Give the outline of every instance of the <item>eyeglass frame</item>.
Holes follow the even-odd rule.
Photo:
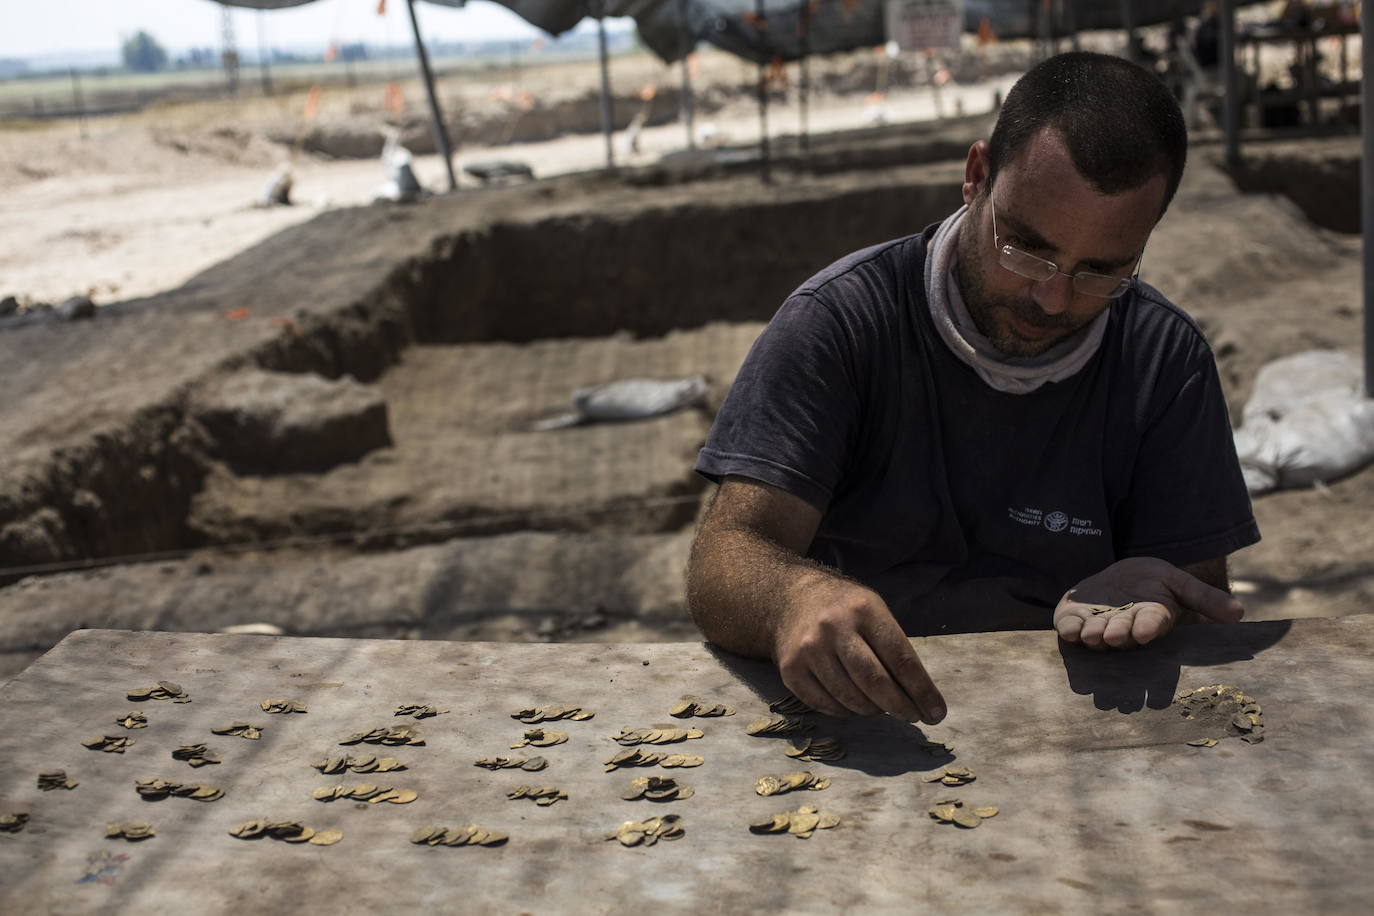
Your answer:
[[[1038,282],[1047,282],[1055,275],[1063,275],[1073,280],[1073,288],[1076,293],[1102,299],[1115,300],[1120,298],[1131,289],[1139,275],[1143,253],[1137,258],[1134,270],[1129,276],[1122,277],[1090,271],[1082,271],[1072,274],[1060,270],[1056,263],[1039,257],[1009,244],[1001,244],[996,221],[995,202],[989,190],[988,199],[991,209],[994,234],[994,246],[999,256],[999,266],[1023,278]],[[1107,294],[1089,292],[1080,288],[1079,281],[1080,277],[1113,279],[1118,284],[1114,292]],[[1008,259],[1015,257],[1023,258],[1052,271],[1049,275],[1032,276],[1008,264]]]

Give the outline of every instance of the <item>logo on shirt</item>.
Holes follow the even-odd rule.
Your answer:
[[[1071,535],[1082,536],[1102,536],[1103,530],[1090,519],[1077,517],[1060,510],[1046,511],[1031,507],[1008,507],[1008,517],[1014,522],[1031,527],[1042,527],[1052,533],[1066,532]]]

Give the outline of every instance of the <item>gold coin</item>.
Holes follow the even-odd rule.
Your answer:
[[[406,804],[412,802],[418,798],[418,792],[412,789],[397,789],[386,799],[389,803],[398,804]]]
[[[333,845],[339,842],[343,837],[342,831],[334,829],[315,832],[308,842],[313,845]]]
[[[964,828],[976,828],[981,823],[981,819],[975,812],[964,810],[956,810],[953,817],[953,822],[957,825]]]
[[[999,813],[999,809],[993,806],[974,807],[973,813],[981,819],[985,819],[993,817]]]
[[[300,832],[292,836],[282,837],[286,842],[295,843],[303,843],[311,841],[315,835],[315,831],[311,828],[304,826]]]

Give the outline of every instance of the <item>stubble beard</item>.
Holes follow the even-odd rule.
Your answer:
[[[959,252],[955,272],[960,292],[970,316],[978,330],[1004,355],[1010,358],[1032,358],[1040,355],[1078,330],[1067,314],[1058,316],[1047,315],[1029,296],[1002,295],[990,292],[984,271],[991,270],[1007,273],[1001,266],[991,261],[985,263],[970,253],[979,251],[980,228],[971,210],[966,216],[959,233]],[[1010,316],[1014,316],[1024,323],[1040,328],[1053,330],[1053,334],[1041,340],[1029,341],[1015,335],[1010,324]],[[986,243],[989,258],[993,257],[991,246]]]

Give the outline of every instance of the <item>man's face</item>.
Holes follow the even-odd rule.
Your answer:
[[[1163,175],[1156,176],[1141,187],[1114,195],[1103,195],[1079,174],[1057,132],[1046,128],[1019,155],[1000,170],[993,188],[987,186],[987,145],[981,141],[971,149],[966,169],[963,198],[971,206],[960,228],[957,274],[961,294],[978,329],[1007,357],[1035,357],[1091,322],[1108,307],[1110,300],[1076,292],[1072,278],[1059,273],[1047,281],[1028,280],[999,265],[990,200],[995,201],[998,245],[1010,245],[1053,263],[1067,275],[1083,271],[1127,277],[1135,267],[1161,211],[1167,183]]]

